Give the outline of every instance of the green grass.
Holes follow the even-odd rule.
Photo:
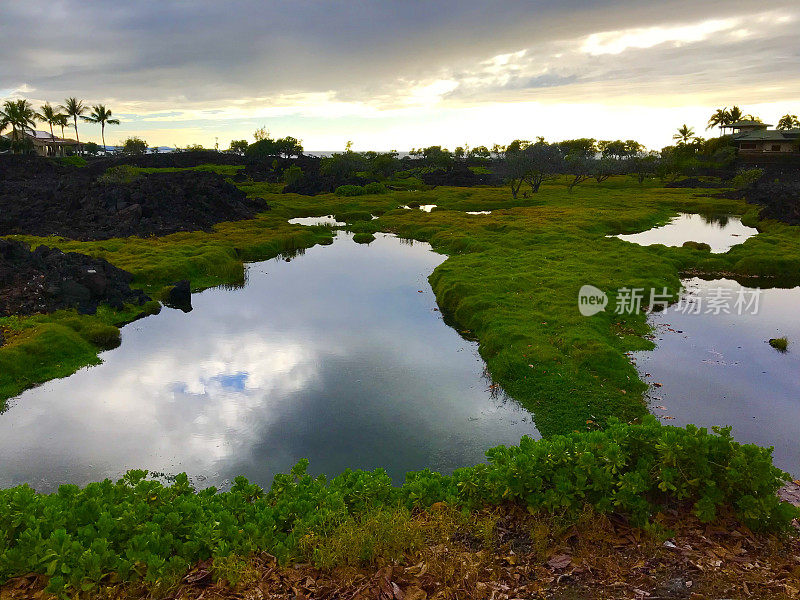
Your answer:
[[[252,220],[221,224],[212,232],[181,233],[154,239],[125,238],[98,242],[75,242],[58,239],[24,238],[34,245],[39,242],[103,257],[134,274],[134,283],[155,295],[165,285],[188,277],[194,289],[243,281],[243,261],[262,259],[289,250],[332,241],[330,228],[292,226],[285,223],[290,218],[333,214],[364,243],[378,230],[431,243],[434,250],[450,256],[429,278],[441,309],[458,329],[476,338],[493,379],[534,414],[536,425],[543,435],[602,427],[610,416],[632,421],[647,413],[642,397],[646,388],[625,353],[652,347],[645,314],[614,315],[616,289],[632,287],[678,292],[682,272],[798,279],[800,271],[800,229],[775,222],[756,220],[756,209],[738,200],[716,199],[703,195],[703,190],[663,188],[651,181],[641,185],[620,176],[599,184],[590,181],[569,192],[564,181],[547,183],[539,193],[513,200],[508,188],[438,188],[344,197],[328,194],[313,197],[280,193],[281,185],[249,182],[238,185],[249,194],[267,199],[272,210]],[[757,225],[762,233],[724,254],[712,254],[700,246],[640,246],[607,236],[644,230],[665,223],[679,212],[742,214],[746,224]],[[576,294],[585,283],[609,292],[611,308],[590,318],[579,315]],[[398,207],[436,204],[432,213]],[[466,211],[493,210],[491,215],[466,215]]]

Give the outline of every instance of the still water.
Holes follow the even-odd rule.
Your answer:
[[[620,239],[646,246],[657,244],[668,246],[681,246],[688,241],[706,243],[710,245],[712,253],[724,253],[734,246],[742,243],[748,238],[759,233],[756,229],[742,224],[740,217],[730,216],[711,216],[682,213],[665,225],[635,234],[618,235]]]
[[[224,485],[239,473],[267,486],[275,473],[285,472],[301,458],[310,458],[312,472],[334,475],[346,468],[384,468],[399,482],[407,471],[429,467],[443,472],[482,461],[485,449],[500,444],[516,444],[524,434],[538,436],[529,413],[491,387],[475,345],[444,324],[426,277],[445,259],[425,244],[409,244],[383,234],[368,246],[354,243],[350,234],[339,233],[331,246],[315,247],[289,261],[278,259],[249,265],[246,285],[239,289],[214,288],[194,296],[192,313],[169,309],[123,328],[121,348],[102,353],[103,364],[28,391],[16,399],[0,417],[0,487],[28,482],[43,492],[65,482],[82,484],[137,468],[166,473],[187,472],[198,485]]]
[[[682,425],[693,423],[700,426],[731,425],[736,441],[774,447],[775,464],[795,476],[800,476],[800,315],[800,287],[786,289],[745,287],[729,279],[707,281],[694,278],[684,281],[686,293],[682,301],[650,317],[656,329],[655,351],[633,353],[637,368],[646,382],[663,386],[651,388],[651,411],[669,424]],[[781,353],[768,344],[769,339],[784,336],[789,340],[789,352]],[[741,293],[744,300],[740,310],[735,304]],[[747,306],[757,296],[757,306]]]

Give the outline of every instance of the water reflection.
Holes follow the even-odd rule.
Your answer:
[[[729,312],[690,314],[681,311],[692,303],[675,304],[665,311],[650,316],[657,332],[655,351],[634,353],[634,359],[645,381],[663,384],[652,391],[652,412],[671,424],[732,425],[734,437],[739,441],[775,447],[775,464],[795,475],[800,475],[800,322],[797,318],[800,301],[800,287],[790,289],[761,289],[757,315],[745,310],[741,316],[735,309]],[[683,282],[695,302],[710,306],[711,299],[720,297],[720,288],[734,298],[742,287],[729,279],[706,281],[694,278]],[[768,338],[787,336],[790,341],[789,352],[782,354],[768,345]],[[747,294],[754,288],[744,288]]]
[[[724,215],[706,215],[682,213],[663,226],[654,228],[640,233],[615,236],[626,241],[646,246],[657,244],[662,244],[668,246],[681,246],[688,241],[692,241],[709,244],[713,253],[721,253],[726,252],[732,247],[742,243],[748,238],[758,233],[757,229],[743,225],[739,217]]]
[[[339,233],[333,246],[311,248],[287,264],[284,258],[248,265],[246,287],[235,290],[211,289],[194,296],[192,314],[171,310],[124,327],[122,347],[103,354],[104,364],[25,392],[0,419],[1,486],[27,481],[44,491],[64,482],[84,483],[108,476],[114,478],[132,467],[170,473],[185,471],[207,484],[219,485],[241,473],[264,485],[304,456],[311,460],[311,471],[334,474],[345,468],[385,468],[398,481],[406,471],[428,467],[445,471],[482,460],[485,449],[498,444],[516,444],[522,435],[536,433],[529,414],[482,378],[484,364],[477,355],[475,345],[444,324],[425,277],[444,259],[423,243],[409,244],[382,234],[368,247],[353,243],[349,234]]]
[[[312,217],[302,217],[289,219],[288,223],[309,226],[314,226],[318,225],[331,226],[343,226],[347,223],[337,221],[333,215],[324,215],[326,216]]]

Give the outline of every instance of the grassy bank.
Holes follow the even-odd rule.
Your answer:
[[[486,453],[490,463],[458,470],[451,477],[428,471],[409,473],[403,486],[394,488],[384,470],[346,472],[332,479],[308,476],[304,460],[288,474],[277,476],[268,493],[240,477],[229,492],[195,491],[183,474],[169,487],[146,479],[146,471],[132,471],[115,484],[108,480],[82,488],[68,485],[51,495],[38,494],[26,486],[0,491],[0,582],[32,572],[46,576],[50,593],[66,594],[119,582],[142,583],[163,593],[176,586],[192,566],[210,559],[225,579],[243,576],[247,559],[267,552],[282,564],[306,560],[324,569],[401,561],[406,554],[434,545],[464,538],[478,544],[493,544],[496,525],[480,513],[499,507],[516,508],[539,517],[539,529],[527,532],[542,543],[533,553],[535,562],[547,561],[561,537],[587,514],[624,517],[655,539],[672,537],[662,518],[669,513],[709,523],[733,519],[736,524],[768,532],[786,532],[799,510],[778,500],[774,493],[787,477],[771,465],[770,450],[735,443],[726,430],[713,435],[701,429],[665,427],[649,416],[641,425],[613,423],[603,431],[578,433],[537,441],[524,437],[519,447],[498,447]],[[516,519],[517,526],[525,527],[525,518]]]

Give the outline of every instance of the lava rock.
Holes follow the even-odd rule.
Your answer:
[[[0,316],[46,313],[65,308],[76,308],[80,313],[93,314],[99,305],[104,303],[120,309],[126,303],[142,304],[151,299],[141,291],[130,288],[131,274],[112,265],[105,260],[76,253],[67,253],[42,245],[31,251],[28,245],[18,241],[0,239]]]
[[[191,288],[189,280],[182,280],[177,283],[169,290],[165,304],[171,308],[181,309],[184,312],[189,312],[192,310],[191,297]]]

